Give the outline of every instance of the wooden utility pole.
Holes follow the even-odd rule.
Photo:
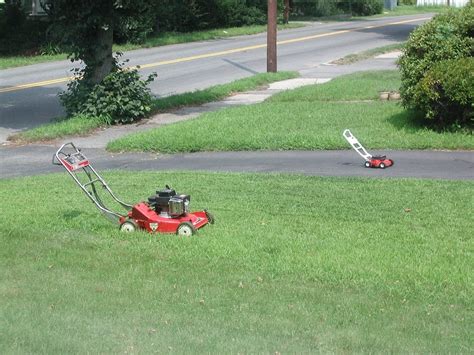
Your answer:
[[[268,0],[268,8],[267,15],[268,13],[267,36],[267,72],[277,72],[277,46],[276,42],[277,36],[277,0]]]

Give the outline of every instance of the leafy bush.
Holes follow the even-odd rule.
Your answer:
[[[414,92],[414,99],[417,103],[418,108],[426,113],[426,118],[434,120],[441,126],[455,125],[457,127],[464,127],[473,126],[474,120],[473,112],[474,98],[474,57],[442,61],[433,66],[416,86]]]
[[[334,15],[338,13],[338,10],[335,2],[331,0],[316,0],[318,1],[312,0],[314,1],[303,1],[295,2],[293,6],[292,10],[295,14],[307,16],[321,17],[325,17]]]
[[[108,123],[130,123],[146,115],[151,110],[153,97],[147,85],[154,80],[157,74],[152,74],[145,80],[141,80],[137,69],[124,69],[120,66],[108,75],[98,84],[93,85],[90,81],[83,79],[72,80],[68,85],[68,90],[60,94],[60,99],[66,110],[68,116],[72,116],[80,114],[90,116],[105,116],[110,118]],[[77,71],[77,76],[81,75],[83,71]]]
[[[383,0],[356,0],[354,1],[346,1],[339,3],[338,7],[344,10],[349,13],[360,16],[367,16],[381,13],[384,7]]]
[[[187,32],[212,28],[258,24],[263,24],[266,20],[266,0],[161,0],[156,2],[155,9],[155,32],[168,31]]]
[[[438,15],[411,33],[398,64],[401,70],[402,84],[400,90],[404,106],[421,110],[428,117],[428,113],[424,111],[426,105],[417,101],[421,99],[419,92],[417,93],[419,83],[422,81],[428,71],[439,62],[452,59],[456,59],[472,57],[474,52],[474,6],[467,6],[461,10],[452,10],[444,14]]]
[[[398,0],[398,5],[415,5],[417,4],[417,0]]]
[[[266,17],[264,12],[260,9],[254,6],[247,6],[245,0],[227,0],[221,2],[221,7],[219,10],[219,16],[222,22],[219,26],[226,26],[237,27],[249,25],[260,24],[266,24]]]
[[[132,16],[122,16],[117,23],[114,28],[114,43],[123,43],[127,42],[134,43],[143,43],[147,37],[153,30],[153,16],[149,15],[139,14],[141,15],[136,17]]]
[[[341,0],[337,1],[331,0],[307,0],[305,1],[295,1],[293,7],[293,12],[299,15],[321,17],[335,15],[343,13],[357,15],[363,15],[363,16],[381,13],[383,9],[383,0]]]

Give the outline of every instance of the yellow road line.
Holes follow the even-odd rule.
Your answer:
[[[235,53],[248,51],[257,49],[266,48],[266,43],[252,46],[242,47],[224,51],[210,53],[199,55],[180,58],[141,65],[138,67],[143,68],[151,68],[166,65],[174,64],[208,58],[226,55]],[[400,21],[379,25],[374,25],[358,28],[337,31],[308,36],[292,39],[280,41],[277,42],[278,45],[282,45],[300,42],[331,36],[354,32],[365,29],[372,29],[421,21],[431,19],[428,17],[420,18]],[[65,77],[61,78],[8,87],[4,88],[0,88],[0,93],[23,90],[36,87],[50,85],[69,81],[72,78]]]
[[[27,89],[37,87],[55,84],[58,83],[66,82],[70,80],[70,78],[66,77],[62,78],[61,78],[43,81],[31,83],[20,85],[9,87],[4,88],[0,88],[0,93],[15,91]]]

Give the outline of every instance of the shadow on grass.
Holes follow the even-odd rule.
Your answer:
[[[435,130],[429,123],[420,113],[413,110],[407,109],[400,113],[391,116],[386,119],[386,121],[398,130],[403,130],[407,132],[414,133],[420,130],[430,129],[431,130]]]
[[[391,116],[386,119],[386,121],[398,130],[402,130],[411,133],[417,133],[418,131],[425,130],[431,131],[437,133],[454,133],[473,134],[473,130],[472,127],[462,127],[456,124],[444,125],[435,121],[426,119],[422,113],[414,110],[407,109],[402,112]]]
[[[62,218],[67,221],[71,221],[83,215],[84,213],[84,212],[77,210],[70,210],[62,213]]]

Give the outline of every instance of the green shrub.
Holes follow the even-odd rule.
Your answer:
[[[414,93],[414,98],[419,108],[426,113],[426,118],[433,120],[439,125],[443,127],[455,125],[457,127],[466,127],[473,126],[474,85],[474,57],[442,61],[433,66],[425,75],[415,88]]]
[[[401,70],[402,85],[400,90],[404,106],[420,110],[428,117],[428,112],[424,111],[427,106],[423,103],[419,103],[420,98],[420,94],[416,92],[419,84],[423,79],[428,71],[434,67],[436,63],[447,60],[472,57],[474,52],[474,6],[467,6],[461,10],[452,10],[444,14],[438,15],[411,33],[398,64]]]
[[[256,7],[252,6],[247,6],[245,0],[228,0],[222,2],[221,5],[222,6],[219,10],[219,15],[221,19],[222,23],[220,26],[226,26],[237,27],[249,25],[260,24],[266,24],[266,17],[264,12]]]
[[[161,0],[156,2],[154,18],[156,32],[163,31],[167,31],[188,32],[198,30],[231,26],[237,26],[259,24],[266,23],[266,0]]]
[[[147,16],[142,15],[138,17],[128,16],[122,16],[114,28],[114,43],[124,43],[128,42],[133,43],[143,43],[146,39],[149,34],[153,32],[153,16]]]
[[[68,84],[68,90],[60,94],[60,99],[66,110],[68,116],[72,116],[80,114],[88,116],[105,116],[110,118],[110,123],[130,123],[143,117],[151,110],[153,97],[147,85],[156,78],[156,74],[152,74],[145,80],[141,80],[137,69],[123,69],[119,66],[116,70],[107,75],[100,83],[95,85],[84,79],[79,79],[72,81]]]
[[[329,0],[316,0],[318,1],[312,0],[314,1],[302,1],[294,2],[292,9],[293,12],[298,15],[310,16],[319,17],[325,17],[334,15],[338,13],[339,11],[336,6],[336,2]]]
[[[346,1],[339,3],[338,7],[354,15],[361,16],[367,16],[382,13],[384,5],[384,0],[354,0],[352,1]]]

